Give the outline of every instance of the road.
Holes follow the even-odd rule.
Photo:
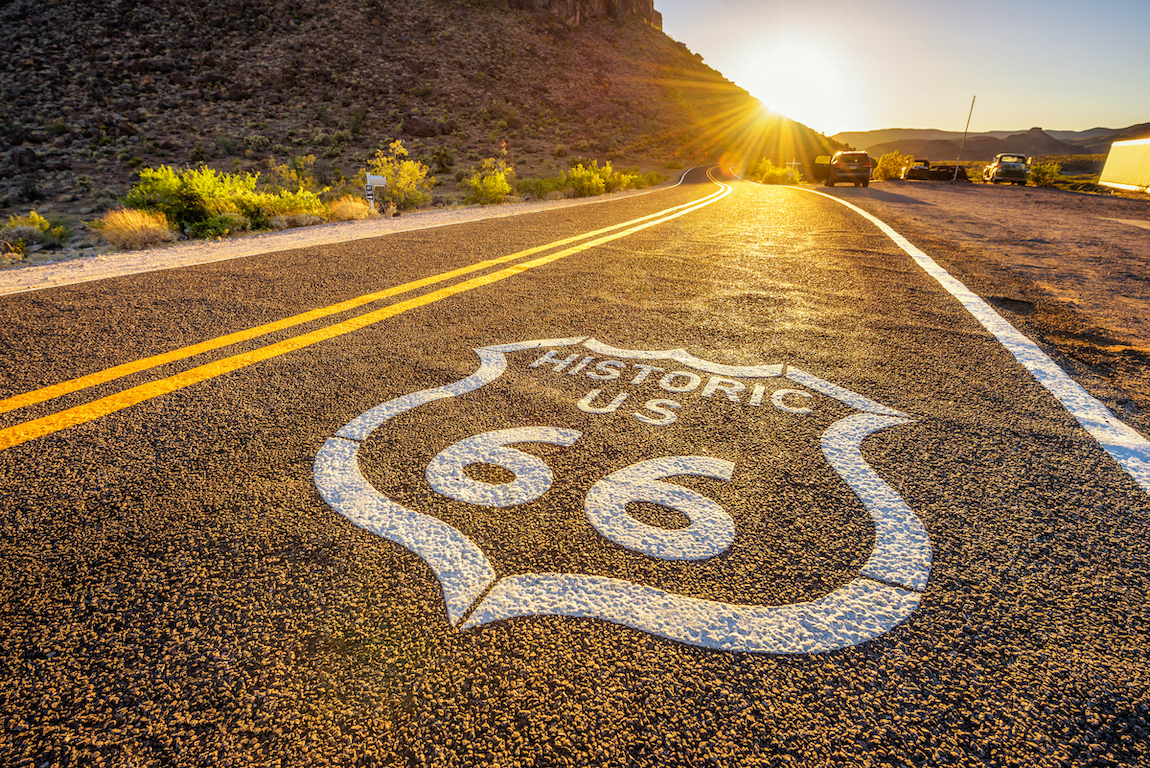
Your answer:
[[[812,190],[757,186],[714,171],[693,170],[679,186],[624,200],[104,280],[0,298],[0,487],[4,488],[0,597],[0,765],[31,765],[595,765],[1137,765],[1150,761],[1149,502],[1145,443],[979,302],[925,254],[848,205]]]

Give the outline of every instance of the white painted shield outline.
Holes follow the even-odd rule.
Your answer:
[[[474,374],[457,382],[391,399],[355,418],[324,443],[314,463],[314,481],[324,501],[355,524],[416,553],[430,566],[441,584],[450,623],[462,630],[513,617],[548,614],[598,618],[692,645],[734,651],[787,654],[824,652],[862,643],[884,634],[916,611],[930,574],[931,546],[923,524],[903,500],[863,459],[860,446],[867,436],[887,427],[912,422],[907,415],[790,366],[728,366],[699,359],[682,350],[640,351],[618,349],[587,337],[519,342],[474,349],[482,364]],[[508,368],[505,353],[539,348],[577,346],[610,359],[670,360],[710,374],[740,378],[786,378],[860,411],[830,425],[820,439],[825,458],[868,510],[877,531],[874,551],[856,579],[817,600],[780,606],[734,604],[689,597],[617,579],[593,575],[553,573],[521,574],[499,579],[485,554],[464,534],[442,520],[403,507],[378,492],[359,471],[358,450],[371,434],[390,419],[427,403],[471,392],[497,379]]]

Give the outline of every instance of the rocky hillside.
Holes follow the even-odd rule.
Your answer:
[[[438,172],[437,203],[451,199],[456,173],[504,150],[521,177],[554,175],[578,156],[651,171],[684,166],[732,151],[753,160],[768,154],[781,161],[826,150],[830,140],[776,115],[765,115],[756,101],[663,32],[650,0],[227,0],[209,3],[172,3],[155,0],[12,0],[0,6],[0,189],[0,215],[36,209],[91,216],[126,193],[138,168],[203,163],[225,171],[259,171],[297,156],[314,155],[326,184],[356,175],[375,151],[397,138]]]

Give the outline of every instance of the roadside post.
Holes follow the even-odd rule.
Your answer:
[[[386,187],[386,178],[381,175],[373,175],[369,174],[366,176],[365,193],[366,199],[373,212],[377,212],[375,201],[375,187]]]
[[[968,114],[968,118],[960,147],[958,158],[956,159],[955,170],[953,178],[951,179],[952,183],[957,181],[958,177],[961,159],[967,134],[969,130],[970,121],[972,116],[976,98],[976,94],[972,99],[970,110]]]

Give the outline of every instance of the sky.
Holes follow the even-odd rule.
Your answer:
[[[1042,129],[1077,131],[1096,127],[1121,128],[1150,121],[1150,0],[947,0],[655,0],[655,7],[663,16],[663,31],[703,57],[704,61],[770,108],[825,134],[893,128],[924,128],[963,131],[969,114],[971,132]]]

